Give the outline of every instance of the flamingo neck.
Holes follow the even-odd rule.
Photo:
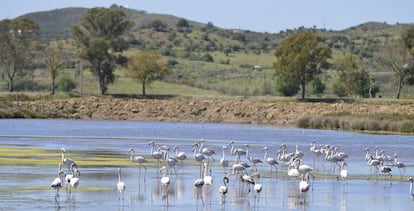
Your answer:
[[[412,197],[414,197],[413,186],[414,182],[412,181],[411,180],[410,189],[410,193]]]

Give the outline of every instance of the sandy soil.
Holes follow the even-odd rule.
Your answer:
[[[168,99],[130,99],[102,97],[81,97],[61,100],[45,101],[25,101],[19,102],[19,107],[30,110],[44,112],[51,118],[103,119],[118,120],[164,121],[186,122],[240,123],[261,124],[280,126],[295,126],[297,122],[301,117],[308,116],[318,116],[333,113],[347,112],[355,114],[380,114],[387,113],[414,114],[414,104],[410,103],[375,103],[369,102],[347,103],[295,102],[279,100],[269,101],[262,100],[254,98],[250,99],[227,99],[183,97]]]

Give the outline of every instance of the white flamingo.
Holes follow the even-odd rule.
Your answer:
[[[66,184],[66,189],[67,191],[69,186],[70,186],[71,181],[75,176],[76,178],[75,174],[78,174],[76,175],[80,176],[80,172],[77,168],[77,165],[74,163],[72,163],[70,167],[70,171],[69,173],[65,175],[65,181],[67,185]]]
[[[160,168],[160,172],[161,172],[163,176],[162,176],[160,181],[163,189],[163,199],[166,199],[168,206],[169,201],[168,200],[168,191],[169,187],[171,180],[170,182],[170,177],[168,175],[168,168],[165,166],[164,166]]]
[[[399,162],[398,159],[397,153],[395,153],[394,156],[394,165],[397,166],[398,170],[399,168],[400,177],[401,181],[402,180],[402,176],[404,175],[406,169],[405,168],[406,165],[402,162]],[[401,173],[401,168],[404,171],[402,172]]]
[[[56,190],[55,198],[58,197],[59,197],[59,191],[63,186],[64,180],[62,179],[64,174],[64,173],[61,169],[61,165],[59,162],[58,167],[58,177],[55,178],[51,184],[51,187],[55,190]]]
[[[251,176],[247,174],[241,174],[243,175],[239,175],[239,178],[241,182],[246,184],[248,188],[248,192],[250,192],[251,191],[250,186],[250,185],[254,185],[255,183],[255,182],[252,176]]]
[[[240,148],[235,148],[234,145],[234,141],[231,141],[229,144],[229,145],[231,148],[230,150],[232,155],[236,155],[236,151],[237,151],[239,156],[244,155],[246,155],[246,151],[244,149]]]
[[[72,171],[70,169],[72,164],[76,165],[77,166],[76,162],[72,159],[65,157],[64,153],[66,153],[65,147],[64,149],[62,146],[61,151],[61,157],[62,163],[68,167],[68,172]]]
[[[151,141],[147,144],[151,146],[151,152],[150,152],[152,157],[157,160],[158,167],[160,165],[161,161],[164,157],[162,153],[159,151],[154,151],[155,147],[155,141]]]
[[[348,176],[347,163],[345,162],[343,162],[341,166],[340,176],[342,179],[346,179]]]
[[[257,167],[256,165],[260,163],[264,163],[263,162],[260,158],[252,156],[249,155],[249,145],[247,144],[245,145],[246,149],[246,156],[248,159],[253,165],[252,170],[255,169],[253,170],[257,171]]]
[[[121,195],[122,195],[122,199],[124,202],[124,194],[125,188],[125,184],[121,179],[121,169],[119,166],[118,171],[118,178],[117,189],[120,194]],[[120,195],[119,199],[120,201],[121,197]]]
[[[236,175],[237,173],[237,175],[241,172],[245,172],[243,173],[247,174],[246,168],[242,165],[237,163],[235,164],[233,164],[232,169],[232,171],[231,172],[227,174],[227,178],[228,177],[231,175]]]
[[[205,144],[205,140],[203,139],[201,139],[197,142],[202,145],[199,146],[199,152],[202,154],[207,156],[208,158],[208,162],[209,162],[210,157],[213,162],[216,160],[212,157],[215,153],[215,151],[213,149],[205,147],[204,144]]]
[[[199,200],[197,199],[201,199],[202,204],[203,202],[202,192],[202,188],[204,185],[204,179],[198,178],[200,179],[196,179],[194,183],[194,189],[197,201]]]
[[[194,154],[194,157],[195,161],[199,163],[200,171],[200,178],[201,176],[201,171],[203,159],[204,160],[206,159],[204,155],[198,152],[198,143],[197,145],[196,143],[192,145],[192,150]]]
[[[209,165],[207,161],[205,164],[204,162],[204,178],[203,178],[205,186],[206,185],[212,185],[213,181],[213,177],[207,172],[210,172],[211,174],[211,169],[209,169]]]
[[[224,172],[225,173],[226,173],[225,170],[229,165],[229,161],[226,158],[225,151],[227,150],[227,146],[223,145],[222,148],[222,158],[220,159],[220,163],[223,168]]]
[[[309,179],[309,174],[303,174],[302,177],[302,179],[299,184],[299,189],[301,193],[305,193],[309,190],[311,185],[310,186]]]
[[[264,147],[263,148],[263,149],[265,152],[264,158],[265,162],[269,164],[271,168],[271,173],[273,168],[274,166],[276,171],[277,169],[276,165],[279,163],[273,158],[271,157],[268,157],[268,147],[266,146]]]
[[[229,178],[225,176],[223,178],[223,186],[222,184],[219,188],[219,192],[221,197],[221,204],[224,204],[225,202],[225,198],[228,191],[228,186]]]
[[[256,193],[255,198],[257,197],[257,201],[259,201],[261,190],[262,192],[262,186],[259,182],[260,178],[260,173],[258,172],[256,172],[250,176],[254,177],[255,176],[257,178],[254,184],[254,187],[253,188],[255,192]]]
[[[187,156],[185,152],[181,152],[180,153],[179,148],[178,146],[174,146],[173,149],[176,154],[176,158],[181,162],[181,165],[183,165],[183,161],[187,159]]]
[[[132,147],[128,150],[128,153],[132,154],[130,156],[130,162],[137,163],[138,163],[139,167],[139,178],[141,174],[141,168],[142,166],[145,170],[144,177],[146,174],[146,172],[147,168],[142,164],[149,162],[142,156],[135,156],[135,151],[133,147]],[[145,176],[144,179],[145,181]]]
[[[410,188],[409,192],[412,199],[413,201],[414,199],[414,192],[413,185],[414,181],[413,177],[409,177],[408,181],[412,184],[410,184]]]
[[[74,196],[76,193],[77,188],[79,185],[80,181],[79,177],[80,175],[79,171],[76,171],[74,166],[76,165],[72,164],[71,168],[72,170],[73,178],[70,179],[70,185],[71,187],[70,192],[72,195],[72,189],[74,189],[74,192],[72,196]]]
[[[377,159],[374,159],[374,157],[372,157],[372,155],[368,157],[368,164],[371,168],[370,172],[371,172],[373,167],[374,169],[374,173],[377,177],[377,181],[378,180],[379,168],[379,164],[380,166],[381,161]],[[368,178],[368,180],[370,179],[371,175],[371,173]]]

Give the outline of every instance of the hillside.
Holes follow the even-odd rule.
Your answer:
[[[148,13],[144,11],[130,9],[114,6],[125,11],[128,18],[136,24],[126,37],[131,46],[130,52],[148,49],[158,49],[167,60],[169,67],[173,70],[173,74],[166,78],[165,82],[216,91],[226,95],[241,95],[245,96],[258,95],[280,95],[275,87],[276,76],[273,69],[274,55],[274,50],[283,39],[299,31],[306,30],[311,30],[320,35],[326,44],[334,50],[334,57],[348,51],[360,58],[358,62],[359,67],[367,70],[381,83],[381,96],[393,96],[392,73],[379,64],[377,54],[383,46],[397,38],[412,25],[406,24],[391,25],[384,23],[373,22],[365,23],[340,31],[313,28],[309,29],[301,27],[273,33],[261,33],[247,30],[225,29],[214,26],[214,23],[201,23],[169,15]],[[70,38],[69,26],[78,23],[81,17],[85,12],[86,8],[65,8],[49,11],[32,13],[24,15],[38,23],[40,27],[40,38],[46,41],[64,38]],[[124,92],[117,83],[130,83],[122,71],[117,71],[118,79],[112,87],[119,87],[116,91],[109,89],[109,93],[116,93],[131,94],[131,92]],[[323,78],[328,88],[326,92],[326,96],[332,96],[330,89],[330,81],[332,72],[328,71]],[[186,27],[178,26],[179,21],[184,19],[190,24]],[[253,66],[261,66],[257,72],[253,70]],[[153,26],[155,22],[160,23],[157,27]],[[404,92],[408,93],[409,88],[405,88]],[[134,95],[139,91],[133,90]]]

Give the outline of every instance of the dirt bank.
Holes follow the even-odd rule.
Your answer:
[[[23,101],[19,102],[19,108],[46,113],[51,118],[101,119],[110,120],[130,120],[153,121],[196,122],[231,123],[240,123],[265,124],[279,126],[295,126],[297,122],[301,117],[308,116],[318,116],[331,113],[347,112],[355,114],[380,114],[389,113],[414,114],[414,105],[410,103],[404,104],[391,103],[387,104],[383,103],[327,103],[315,102],[311,103],[307,102],[265,101],[259,101],[256,99],[212,99],[184,98],[162,99],[129,99],[102,97],[82,97],[59,100],[45,101]]]

